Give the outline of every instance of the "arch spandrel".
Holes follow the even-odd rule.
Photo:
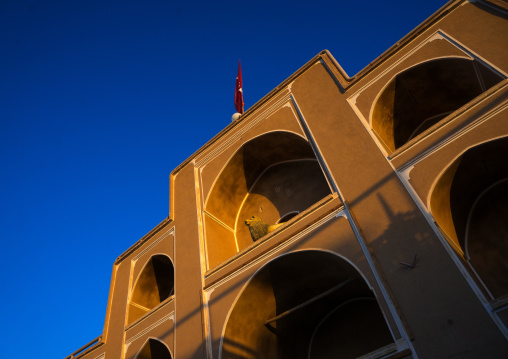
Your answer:
[[[217,179],[205,203],[204,215],[208,270],[225,261],[233,255],[253,244],[255,240],[251,234],[252,225],[247,226],[246,221],[254,216],[263,221],[263,225],[272,226],[279,222],[280,218],[291,212],[301,212],[331,193],[329,185],[309,143],[300,136],[289,132],[277,131],[262,135],[244,144],[230,159]]]
[[[398,74],[389,82],[381,92],[373,106],[370,118],[371,127],[390,152],[394,151],[423,132],[491,87],[502,80],[500,76],[476,60],[450,57],[432,60],[421,63]]]
[[[174,291],[174,267],[172,262],[168,256],[159,254],[151,257],[144,266],[134,283],[130,297],[127,316],[127,325],[131,324],[142,317],[169,297],[173,295]]]
[[[222,341],[221,358],[299,358],[318,357],[323,352],[343,355],[334,357],[356,358],[394,342],[375,297],[361,275],[347,262],[334,254],[313,250],[291,253],[275,259],[261,268],[241,292],[233,308],[226,324]],[[327,332],[339,333],[348,330],[347,325],[357,323],[357,332],[362,332],[362,325],[368,325],[372,335],[359,335],[342,342],[340,336],[334,336],[333,340],[328,340],[317,332],[324,320],[342,306],[356,300],[362,300],[369,304],[367,308],[362,302],[352,311],[350,306],[348,312],[350,318],[342,323],[340,317],[332,324],[326,322]],[[354,320],[355,315],[363,318],[367,314],[369,321]],[[314,346],[314,351],[310,351],[313,340],[319,341],[319,346]]]
[[[372,105],[376,102],[376,98],[386,85],[399,73],[425,62],[432,61],[443,58],[461,58],[472,59],[471,55],[467,52],[460,48],[441,31],[437,31],[422,42],[416,46],[415,50],[405,56],[402,60],[390,66],[377,77],[374,82],[367,85],[361,91],[356,101],[359,109],[367,120],[369,115],[372,109]]]
[[[205,211],[210,214],[219,219],[230,228],[234,228],[237,210],[237,203],[242,202],[248,189],[246,176],[238,175],[244,172],[244,152],[242,147],[228,162],[221,173],[219,177],[216,181],[205,204]]]
[[[505,158],[508,151],[508,138],[505,137],[478,145],[467,150],[454,161],[443,173],[437,182],[430,196],[430,210],[440,228],[451,242],[458,248],[463,259],[469,263],[491,296],[495,298],[508,294],[508,266],[506,260],[508,253],[508,206],[508,191],[506,185],[508,181],[508,163]]]
[[[204,199],[208,198],[217,178],[223,170],[225,165],[243,145],[259,137],[272,132],[285,133],[291,133],[306,139],[306,136],[302,128],[293,104],[289,99],[289,92],[284,92],[277,96],[265,104],[265,108],[267,112],[266,117],[251,117],[242,121],[242,124],[230,132],[230,134],[217,139],[216,143],[208,148],[201,154],[196,157],[196,163],[200,169],[200,177],[201,181],[200,185]],[[262,116],[266,115],[263,109],[261,110]],[[275,107],[276,108],[273,112],[269,112]],[[287,103],[281,102],[281,98]]]

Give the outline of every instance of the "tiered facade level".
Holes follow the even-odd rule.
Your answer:
[[[170,216],[120,256],[114,265],[103,335],[68,357],[85,359],[294,358],[508,358],[508,6],[502,1],[451,1],[358,74],[350,79],[327,51],[323,51],[216,136],[171,173]],[[254,242],[252,232],[265,230]]]

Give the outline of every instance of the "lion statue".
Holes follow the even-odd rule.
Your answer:
[[[254,216],[244,221],[249,228],[250,234],[254,242],[266,235],[268,233],[283,225],[283,223],[272,225],[265,224],[261,218]]]

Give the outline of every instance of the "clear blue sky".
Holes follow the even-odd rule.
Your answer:
[[[229,123],[234,110],[234,89],[239,57],[242,63],[246,110],[323,49],[329,49],[350,76],[355,74],[444,4],[443,0],[411,1],[191,1],[1,0],[0,5],[0,237],[3,250],[3,270],[0,308],[3,344],[2,357],[62,358],[101,334],[105,316],[112,265],[117,256],[168,216],[169,175],[172,170]]]

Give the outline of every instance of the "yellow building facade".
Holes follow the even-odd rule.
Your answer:
[[[456,1],[451,1],[352,78],[348,77],[330,53],[324,50],[207,143],[170,174],[170,216],[115,260],[114,264],[103,335],[66,358],[98,359],[241,358],[508,358],[508,6],[502,1]]]

